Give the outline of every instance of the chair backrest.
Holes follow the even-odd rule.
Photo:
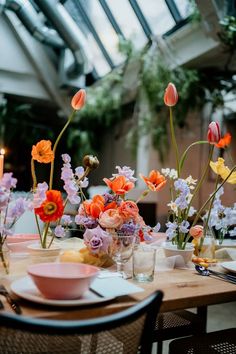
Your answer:
[[[22,353],[27,354],[99,354],[136,354],[140,346],[140,354],[147,354],[151,353],[152,343],[152,333],[154,329],[156,319],[162,300],[163,294],[161,291],[157,291],[144,300],[133,306],[123,311],[110,315],[92,319],[71,321],[42,319],[16,315],[2,312],[0,314],[0,354],[18,354]]]

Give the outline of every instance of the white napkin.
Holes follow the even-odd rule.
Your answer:
[[[122,278],[118,277],[110,277],[109,279],[105,278],[96,278],[91,285],[90,288],[95,291],[102,296],[107,297],[114,297],[131,294],[143,291],[145,290],[133,284]]]

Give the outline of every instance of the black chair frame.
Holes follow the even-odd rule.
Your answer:
[[[152,342],[150,334],[152,334],[155,325],[156,317],[162,302],[163,294],[161,291],[157,291],[142,301],[127,309],[110,315],[83,320],[55,320],[29,317],[3,312],[0,313],[0,326],[16,329],[19,331],[28,331],[32,333],[64,336],[62,335],[85,334],[95,334],[102,331],[108,331],[112,329],[134,321],[143,315],[146,315],[140,345],[140,354],[147,354],[152,352]]]

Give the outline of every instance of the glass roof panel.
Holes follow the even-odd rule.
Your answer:
[[[154,34],[159,35],[160,35],[168,31],[173,27],[175,26],[175,22],[164,0],[151,0],[137,0],[138,3],[152,30]]]
[[[74,4],[73,0],[67,0],[65,4],[64,5],[67,9],[84,34],[88,42],[89,48],[94,59],[92,64],[96,70],[98,75],[101,77],[108,73],[111,69],[108,63],[100,49],[96,41],[84,22],[83,18]]]
[[[139,49],[143,47],[147,42],[147,38],[131,6],[127,0],[107,0],[107,3],[115,18],[117,22],[120,26],[126,38],[132,40],[133,44],[134,44],[135,48]]]
[[[95,68],[97,72],[97,74],[101,77],[107,74],[111,69],[109,65],[101,51],[96,41],[92,35],[93,34],[88,33],[87,36],[88,43],[91,51],[92,53],[93,60],[92,64]]]
[[[125,59],[118,50],[118,46],[119,40],[118,36],[111,25],[106,15],[98,1],[90,0],[80,0],[95,29],[103,44],[113,61],[116,65],[121,63]]]

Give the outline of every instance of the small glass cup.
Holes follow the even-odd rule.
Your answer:
[[[118,234],[112,236],[113,240],[111,248],[111,256],[114,261],[115,261],[117,269],[117,272],[120,273],[123,278],[129,278],[129,277],[124,271],[124,266],[132,256],[136,238],[135,234],[131,235],[127,235],[119,233],[120,234],[116,233]]]
[[[155,261],[156,257],[156,249],[150,246],[146,245],[139,245],[139,247],[133,251],[133,278],[135,281],[142,282],[150,282],[154,280]]]

